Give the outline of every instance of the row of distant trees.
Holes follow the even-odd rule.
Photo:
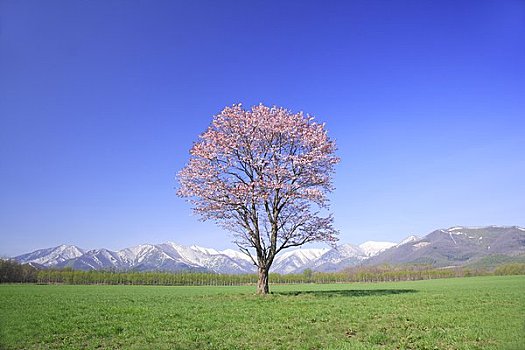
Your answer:
[[[39,270],[30,265],[26,264],[21,264],[13,260],[6,260],[0,259],[0,283],[33,283],[37,282],[38,278],[38,274]]]
[[[177,286],[210,285],[226,286],[235,285],[249,285],[257,283],[259,277],[255,274],[234,274],[151,272],[125,271],[86,271],[67,269],[37,269],[27,264],[23,265],[13,260],[0,260],[0,283],[85,284],[134,285],[166,285]],[[525,275],[525,263],[514,263],[499,266],[493,271],[480,269],[456,268],[434,268],[428,265],[406,266],[390,266],[386,265],[373,267],[353,267],[340,272],[330,273],[315,272],[308,269],[300,274],[279,274],[271,273],[269,277],[270,283],[279,284],[310,283],[378,282],[407,281],[487,275]]]
[[[499,275],[525,275],[525,263],[510,263],[508,264],[500,265],[494,270],[494,274]]]

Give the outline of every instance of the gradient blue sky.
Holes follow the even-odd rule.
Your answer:
[[[185,165],[192,143],[224,106],[242,102],[246,107],[260,102],[304,111],[327,123],[331,136],[337,140],[341,162],[337,169],[332,207],[342,242],[360,243],[369,240],[399,241],[410,234],[425,234],[435,229],[457,225],[525,225],[525,2],[520,0],[426,1],[116,1],[1,1],[0,11],[0,256],[10,256],[67,242],[88,249],[104,247],[118,249],[142,243],[176,242],[223,248],[232,247],[229,234],[192,216],[189,204],[175,195],[175,174]]]

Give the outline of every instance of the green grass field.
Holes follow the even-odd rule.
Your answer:
[[[7,349],[474,349],[525,349],[525,276],[479,277],[393,283],[271,286],[273,294],[265,297],[254,296],[255,287],[78,286],[60,285],[0,285],[0,349]]]

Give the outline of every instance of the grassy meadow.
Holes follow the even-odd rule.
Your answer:
[[[254,295],[255,286],[232,287],[191,287],[76,285],[0,285],[0,349],[471,349],[525,349],[525,276],[493,276],[390,283],[271,285],[272,295],[262,297]]]

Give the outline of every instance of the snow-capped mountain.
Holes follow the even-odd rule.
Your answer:
[[[245,260],[251,263],[251,260],[249,256],[239,251],[231,249],[227,249],[220,252],[220,253],[228,256],[233,259],[240,259]]]
[[[210,271],[218,273],[246,273],[255,271],[253,264],[243,259],[234,259],[211,248],[205,248],[194,245],[190,247],[188,247],[171,242],[159,245],[161,247],[166,251],[172,251],[181,256],[183,260],[195,265],[204,267]]]
[[[426,264],[438,267],[443,267],[469,265],[487,265],[496,260],[509,261],[520,256],[525,258],[525,231],[522,227],[511,226],[468,227],[457,226],[446,229],[436,230],[421,238],[414,236],[408,238],[399,244],[366,261],[366,265],[389,264]]]
[[[327,248],[323,248],[319,249],[312,248],[308,249],[298,249],[289,251],[285,251],[277,255],[275,260],[272,266],[271,271],[283,274],[297,272],[304,266],[312,262],[317,260],[327,252],[331,249]]]
[[[123,249],[115,252],[106,249],[92,250],[80,256],[62,262],[55,267],[69,267],[83,270],[104,269],[147,271],[182,271],[228,273],[248,273],[254,271],[253,265],[242,259],[234,259],[213,249],[196,246],[187,247],[173,242],[169,242],[157,245],[145,244]]]
[[[116,269],[122,269],[125,265],[118,253],[105,249],[100,249],[96,250],[91,250],[86,252],[82,255],[62,261],[54,266],[60,268],[68,267],[80,270],[94,270],[111,268]]]
[[[36,251],[18,256],[15,259],[21,263],[34,263],[48,267],[55,266],[64,261],[82,256],[85,252],[81,249],[75,246],[71,245],[61,245],[56,247],[44,249],[36,250]]]
[[[324,272],[332,272],[340,270],[346,267],[358,265],[362,260],[366,259],[365,253],[357,246],[350,244],[343,244],[329,250],[317,259],[312,261],[309,263],[304,265],[294,272],[299,272],[308,269]]]
[[[117,252],[125,264],[123,268],[141,271],[151,271],[155,270],[166,271],[175,271],[182,270],[203,272],[207,270],[202,266],[191,262],[183,258],[181,254],[168,243],[161,245],[157,245],[145,244],[124,249]]]
[[[72,246],[63,246],[41,250],[16,257],[18,261],[25,263],[37,263],[42,266],[62,268],[67,267],[83,270],[97,270],[101,269],[147,271],[183,271],[206,272],[235,274],[240,273],[253,273],[257,270],[250,258],[244,253],[231,249],[221,251],[211,248],[207,248],[194,245],[186,246],[171,242],[156,245],[145,244],[127,248],[117,251],[112,251],[105,249],[98,249],[86,251]],[[306,268],[311,268],[316,270],[329,271],[336,269],[337,265],[344,262],[344,266],[358,263],[373,252],[381,250],[383,246],[370,247],[367,254],[358,247],[349,244],[340,246],[336,249],[322,248],[300,248],[293,250],[284,251],[278,254],[271,268],[272,272],[284,274],[301,272]],[[65,252],[61,257],[58,252]]]
[[[411,235],[404,239],[396,245],[398,247],[408,243],[415,242],[421,239],[421,238],[415,235]]]
[[[329,272],[338,271],[347,267],[355,266],[360,264],[364,261],[396,245],[396,243],[388,242],[384,242],[368,241],[358,246],[350,244],[344,244],[328,250],[317,258],[298,267],[294,270],[290,271],[295,273],[310,269],[323,272]]]
[[[364,254],[365,256],[370,257],[374,256],[394,246],[396,246],[396,243],[388,242],[367,241],[367,242],[360,244],[359,247]]]
[[[484,258],[488,259],[492,256],[525,257],[525,229],[516,226],[508,227],[491,226],[482,228],[455,227],[433,231],[424,237],[410,236],[399,243],[368,241],[358,246],[350,244],[343,244],[331,249],[305,248],[284,251],[278,254],[270,271],[277,273],[300,273],[306,269],[325,272],[339,271],[348,267],[359,265],[422,263],[438,266],[455,266],[474,263]],[[69,267],[82,270],[96,270],[100,269],[150,271],[185,271],[235,274],[254,273],[256,269],[250,258],[240,251],[229,249],[223,251],[194,245],[186,246],[171,242],[159,244],[145,244],[114,251],[99,249],[86,251],[75,246],[65,245],[36,251],[15,257],[17,261],[39,267]]]

